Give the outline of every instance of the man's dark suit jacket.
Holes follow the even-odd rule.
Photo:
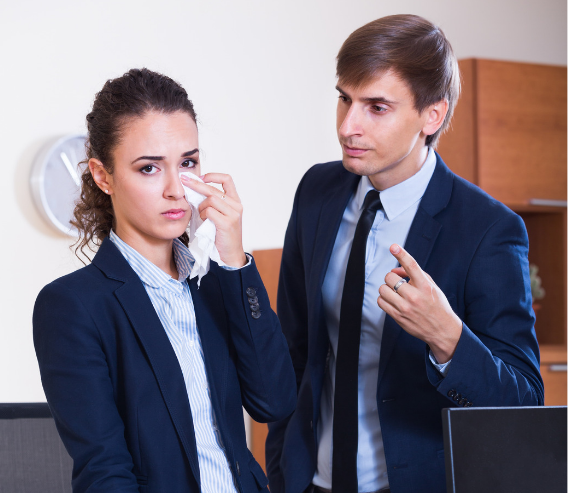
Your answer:
[[[105,239],[92,264],[46,286],[37,297],[33,318],[34,338],[44,389],[60,435],[74,462],[73,487],[74,492],[105,492],[188,493],[201,491],[198,458],[189,399],[177,357],[140,279],[110,240]],[[196,279],[189,282],[202,346],[213,408],[231,469],[242,493],[266,491],[267,480],[262,470],[247,449],[242,405],[255,420],[265,422],[286,418],[294,410],[296,393],[293,368],[277,317],[270,308],[269,299],[253,261],[250,266],[234,271],[224,270],[214,263],[198,289]],[[253,319],[246,289],[255,288],[262,317]]]
[[[436,168],[413,221],[404,247],[445,293],[453,309],[463,321],[463,330],[447,376],[443,378],[429,361],[427,344],[407,334],[390,316],[386,317],[380,354],[377,405],[383,437],[390,488],[395,493],[440,493],[445,491],[444,457],[441,409],[471,402],[473,406],[505,406],[538,405],[543,403],[543,386],[539,371],[539,351],[535,335],[529,277],[527,232],[520,217],[476,187],[452,173],[437,154]],[[283,250],[278,299],[278,313],[289,347],[297,377],[298,395],[297,409],[292,417],[270,425],[266,451],[268,476],[272,493],[302,493],[310,483],[316,469],[317,447],[316,432],[329,346],[321,289],[336,236],[347,203],[357,188],[360,177],[345,170],[341,162],[315,165],[305,175],[298,188]]]

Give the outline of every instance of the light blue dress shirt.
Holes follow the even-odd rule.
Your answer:
[[[365,290],[362,317],[358,375],[358,444],[357,467],[359,492],[373,492],[388,486],[387,470],[377,406],[378,369],[383,329],[386,314],[377,304],[378,290],[388,272],[397,266],[398,262],[388,250],[393,243],[404,245],[412,222],[435,168],[436,158],[434,151],[430,148],[426,161],[417,173],[403,182],[380,192],[383,209],[378,211],[366,243]],[[333,443],[332,439],[334,390],[341,301],[346,269],[356,227],[367,192],[374,188],[368,177],[363,176],[355,193],[346,207],[334,245],[322,290],[330,347],[329,360],[322,393],[320,417],[317,429],[318,445],[317,469],[312,482],[322,488],[331,489]],[[436,365],[440,372],[447,365]]]
[[[223,443],[217,427],[215,414],[212,405],[204,361],[204,356],[198,331],[193,303],[187,279],[194,261],[188,249],[178,239],[174,239],[173,246],[174,257],[179,277],[174,279],[148,260],[127,244],[111,230],[110,239],[122,254],[141,280],[161,322],[177,357],[185,382],[193,419],[198,456],[202,493],[237,493],[232,471],[226,457]]]

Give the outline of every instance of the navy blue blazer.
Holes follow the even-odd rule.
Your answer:
[[[377,405],[383,437],[390,487],[394,493],[438,493],[446,491],[441,409],[471,402],[473,406],[514,406],[543,404],[543,385],[539,372],[539,351],[535,335],[529,277],[527,232],[520,217],[476,187],[452,173],[437,154],[436,168],[413,221],[404,247],[445,293],[453,309],[463,321],[463,330],[447,376],[443,378],[429,361],[427,344],[407,334],[390,316],[386,317],[380,354]],[[297,409],[290,418],[270,425],[266,449],[267,469],[272,493],[302,493],[310,483],[316,468],[317,446],[316,433],[329,344],[322,301],[321,288],[344,210],[357,187],[360,177],[345,170],[340,161],[315,166],[306,173],[297,190],[283,250],[278,299],[278,313],[288,343],[296,374],[298,391]]]
[[[140,279],[111,241],[106,238],[90,265],[47,285],[38,295],[33,316],[34,339],[44,390],[61,437],[73,460],[73,492],[106,492],[187,493],[200,491],[200,474],[190,405],[182,373],[173,349]],[[214,263],[198,289],[196,279],[189,281],[203,350],[212,403],[229,463],[241,493],[266,491],[267,480],[261,468],[247,449],[242,407],[258,422],[281,420],[294,411],[296,397],[294,374],[285,340],[253,260],[251,265],[236,271],[224,270]],[[262,317],[252,318],[246,290],[250,287],[256,289]]]

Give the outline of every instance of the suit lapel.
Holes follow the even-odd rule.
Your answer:
[[[310,291],[313,296],[321,296],[321,289],[328,266],[335,241],[341,222],[344,212],[349,200],[355,191],[361,177],[347,172],[347,177],[334,189],[330,190],[330,194],[327,200],[323,201],[317,225],[315,244],[313,252],[311,273],[309,281],[310,283]]]
[[[211,269],[207,276],[202,279],[200,288],[197,284],[197,277],[189,281],[198,330],[204,355],[204,360],[213,408],[216,412],[217,419],[222,420],[224,415],[222,411],[226,396],[227,384],[228,363],[229,359],[227,323],[225,316],[225,308],[221,306],[212,306],[211,303],[221,302],[222,296],[217,280]],[[225,446],[231,446],[227,442]]]
[[[453,176],[437,153],[437,163],[435,170],[423,197],[409,231],[404,247],[407,252],[415,259],[421,268],[425,269],[437,237],[442,225],[433,217],[447,206],[452,192]],[[402,329],[390,316],[386,316],[380,352],[380,361],[378,373],[378,384],[381,380],[396,342]]]
[[[314,304],[310,311],[312,318],[309,322],[309,326],[317,327],[316,331],[309,332],[309,351],[312,351],[312,355],[309,359],[311,366],[311,377],[313,401],[313,422],[317,422],[320,410],[320,399],[329,345],[329,340],[326,328],[325,316],[322,297],[322,286],[331,256],[344,211],[360,180],[360,176],[344,171],[343,175],[335,188],[329,190],[329,196],[322,204],[319,215],[309,276],[309,298],[313,300]]]
[[[125,283],[115,290],[115,295],[130,321],[147,356],[177,432],[182,443],[197,482],[200,484],[200,477],[197,450],[193,425],[193,421],[185,384],[178,360],[160,320],[142,283],[136,274],[110,240],[105,239],[92,263],[98,267],[109,277]]]

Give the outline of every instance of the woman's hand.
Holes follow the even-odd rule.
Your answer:
[[[242,267],[248,262],[242,246],[242,216],[243,208],[236,190],[233,180],[230,175],[219,173],[209,173],[201,177],[205,183],[201,183],[183,176],[181,178],[184,185],[207,197],[199,206],[199,212],[202,220],[210,219],[216,227],[216,238],[215,243],[221,259],[227,265],[233,267]],[[222,185],[223,192],[212,186],[205,184],[208,183],[218,183]]]

